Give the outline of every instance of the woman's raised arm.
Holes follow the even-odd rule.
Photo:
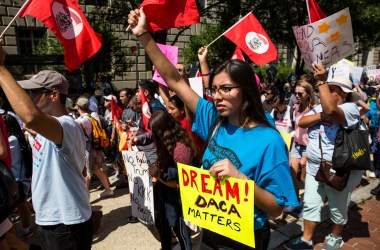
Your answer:
[[[147,20],[143,10],[143,8],[140,9],[132,10],[128,16],[128,22],[134,35],[137,37],[155,66],[158,71],[169,87],[176,92],[179,97],[183,100],[185,104],[191,111],[195,113],[195,112],[199,98],[195,91],[192,90],[186,80],[181,76],[177,70],[165,56],[157,46],[150,34],[147,30]]]

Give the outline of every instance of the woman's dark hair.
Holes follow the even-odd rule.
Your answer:
[[[24,136],[20,126],[18,123],[17,119],[13,116],[9,114],[3,114],[2,117],[5,123],[8,136],[15,136],[17,139],[20,146],[21,153],[23,158],[23,162],[25,167],[25,177],[29,178],[32,174],[32,166],[33,168],[32,161],[33,161],[30,147]]]
[[[184,107],[184,103],[177,95],[173,95],[173,96],[169,98],[169,102],[173,103],[178,109],[183,109]]]
[[[255,77],[254,71],[247,63],[240,60],[227,60],[215,69],[211,74],[210,79],[210,83],[212,83],[215,76],[216,75],[222,72],[226,72],[229,76],[231,80],[239,86],[240,86],[243,94],[243,102],[242,107],[243,117],[248,118],[252,121],[260,125],[271,127],[265,115]],[[222,120],[227,120],[223,116]],[[241,121],[242,125],[245,121]]]
[[[154,112],[150,118],[148,126],[152,130],[153,136],[157,149],[157,164],[158,168],[162,171],[166,171],[169,164],[175,164],[173,156],[175,147],[178,142],[182,143],[189,148],[194,156],[196,155],[196,151],[195,146],[187,131],[183,128],[179,121],[177,120],[166,111],[160,110],[155,112]]]

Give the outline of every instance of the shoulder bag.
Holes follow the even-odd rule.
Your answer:
[[[333,166],[333,163],[329,161],[323,160],[323,155],[321,139],[321,135],[319,133],[319,146],[321,154],[321,161],[319,169],[314,179],[329,186],[339,191],[341,191],[346,187],[350,173],[350,171],[345,169],[335,170]]]
[[[332,162],[336,170],[342,169],[353,170],[371,170],[372,166],[371,165],[369,143],[369,135],[368,130],[361,130],[360,127],[361,120],[354,129],[346,129],[342,128],[338,130],[337,136],[335,140],[334,150],[332,158]]]

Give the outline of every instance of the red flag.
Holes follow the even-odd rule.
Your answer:
[[[240,48],[238,47],[236,47],[236,49],[233,54],[231,58],[232,59],[238,59],[244,61],[245,61],[244,57]]]
[[[251,12],[241,19],[225,32],[224,35],[226,37],[236,44],[255,64],[262,65],[278,59],[277,50],[265,31],[261,25]]]
[[[145,130],[149,132],[151,132],[151,131],[148,126],[149,121],[151,116],[151,111],[149,105],[141,87],[139,89],[141,97],[142,112],[142,116],[143,122],[145,126]]]
[[[306,0],[307,7],[309,18],[309,23],[312,23],[317,21],[326,17],[326,15],[321,9],[317,3],[316,0]]]
[[[152,32],[165,29],[176,27],[187,26],[192,24],[199,23],[200,18],[196,4],[196,0],[145,0],[140,6],[139,8],[144,7],[144,13],[146,14],[148,21],[148,31]]]
[[[120,132],[121,130],[121,125],[119,121],[121,119],[123,111],[123,109],[117,105],[116,100],[115,102],[116,96],[115,98],[111,98],[110,103],[111,115],[113,120],[115,124],[119,130]]]
[[[97,53],[101,46],[101,35],[93,31],[76,0],[32,0],[24,10],[20,12],[19,16],[23,17],[27,15],[33,16],[39,20],[54,33],[61,42],[64,48],[64,55],[66,67],[70,71],[77,69],[81,64]]]

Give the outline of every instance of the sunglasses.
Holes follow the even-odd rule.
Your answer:
[[[299,92],[295,92],[295,95],[298,96],[302,97],[304,94],[305,93]]]

